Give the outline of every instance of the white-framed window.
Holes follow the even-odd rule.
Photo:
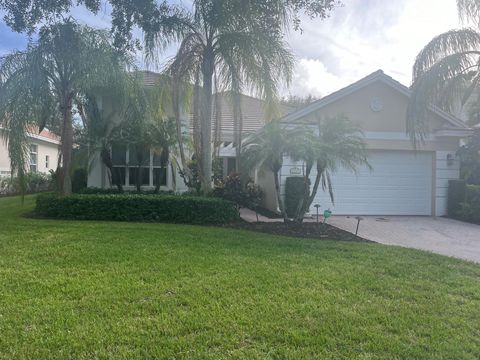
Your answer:
[[[138,149],[134,146],[129,146],[122,144],[114,144],[111,149],[112,169],[112,185],[119,184],[131,187],[135,187],[139,179],[141,186],[154,187],[159,181],[161,186],[167,186],[167,168],[161,166],[160,156],[150,149],[146,148],[142,148]]]
[[[38,168],[38,145],[34,144],[31,144],[30,147],[30,166],[29,168],[30,172],[37,172]]]
[[[49,169],[50,167],[50,159],[49,155],[46,155],[45,158],[45,165],[46,169]]]

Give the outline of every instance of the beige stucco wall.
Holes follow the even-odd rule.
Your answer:
[[[315,113],[300,120],[300,122],[311,121],[316,122],[317,116],[324,117],[330,117],[337,116],[341,114],[345,115],[365,132],[398,132],[405,133],[406,129],[406,114],[408,103],[408,97],[379,80],[324,107]],[[429,126],[432,131],[438,129],[445,124],[445,120],[438,117],[439,116],[431,112],[429,122]],[[383,110],[376,112],[372,111],[371,106],[372,99],[380,99],[383,105]]]
[[[377,81],[337,100],[323,107],[319,110],[300,119],[292,121],[293,124],[308,126],[313,126],[319,119],[341,115],[348,117],[353,122],[364,132],[364,140],[369,150],[414,150],[412,143],[406,134],[406,115],[409,97],[381,81]],[[455,126],[434,112],[430,112],[428,122],[429,136],[424,144],[418,144],[418,151],[430,151],[435,160],[435,184],[433,184],[432,199],[433,214],[440,215],[445,215],[446,207],[446,189],[449,179],[458,178],[458,164],[445,168],[443,161],[447,154],[454,155],[458,149],[460,137],[438,137],[434,135],[435,131],[444,128],[451,128]],[[274,194],[274,189],[267,184],[273,184],[272,173],[265,173],[259,178],[259,183],[263,188],[266,197],[265,206],[273,210],[277,209],[277,204]],[[380,99],[383,106],[382,111],[372,111],[371,104],[373,99]]]

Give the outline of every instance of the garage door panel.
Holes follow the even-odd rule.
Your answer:
[[[332,176],[335,200],[335,206],[330,201],[328,193],[320,189],[314,203],[322,205],[322,208],[330,208],[337,214],[360,215],[431,215],[432,175],[432,155],[428,152],[420,152],[415,155],[413,152],[389,151],[370,151],[369,156],[369,162],[373,168],[371,171],[366,167],[359,170],[357,174],[345,169],[340,169]],[[312,182],[316,174],[312,173]]]

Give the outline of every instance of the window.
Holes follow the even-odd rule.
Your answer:
[[[30,147],[30,172],[37,172],[38,149],[38,145],[34,144],[31,144]]]
[[[163,166],[160,157],[156,152],[144,147],[138,148],[134,146],[128,146],[121,144],[114,144],[111,149],[112,169],[112,185],[122,184],[134,188],[139,180],[141,186],[145,186],[154,187],[158,182],[162,186],[167,186],[167,168]]]
[[[49,160],[49,155],[46,155],[45,158],[45,165],[46,169],[49,169],[50,165],[49,167],[50,158]]]

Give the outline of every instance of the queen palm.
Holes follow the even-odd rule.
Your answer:
[[[267,29],[265,20],[269,9],[274,13],[275,8],[256,2],[225,0],[194,0],[192,12],[186,12],[180,21],[181,29],[175,34],[180,34],[181,44],[176,55],[168,66],[167,73],[172,76],[174,85],[189,83],[194,84],[195,93],[193,102],[194,140],[194,147],[201,171],[202,191],[207,192],[211,189],[212,177],[212,130],[213,92],[227,90],[235,94],[232,98],[236,102],[235,107],[236,129],[241,129],[241,115],[239,111],[239,94],[243,91],[249,90],[267,101],[270,115],[275,116],[275,105],[279,84],[290,81],[293,64],[293,58],[278,30],[283,23],[281,21]],[[155,34],[146,34],[147,48],[154,49],[158,43],[155,39],[165,40],[163,30]],[[241,144],[240,131],[236,130],[235,142],[238,148]],[[182,161],[186,161],[183,154]],[[177,127],[181,125],[178,120]]]
[[[342,115],[325,119],[319,118],[317,120],[316,128],[305,128],[300,136],[298,143],[290,149],[289,154],[293,160],[299,161],[303,161],[305,165],[305,170],[304,177],[306,185],[304,188],[304,196],[300,200],[294,218],[295,223],[301,223],[305,215],[313,202],[320,187],[321,186],[324,191],[328,191],[332,203],[334,203],[334,195],[332,179],[331,175],[340,167],[356,172],[360,166],[364,166],[371,167],[368,163],[366,147],[360,128],[351,122],[347,117]],[[315,166],[316,170],[315,178],[311,192],[308,185],[312,171]]]
[[[0,120],[7,129],[8,146],[12,169],[21,179],[24,175],[27,158],[28,142],[27,133],[37,128],[42,129],[46,126],[60,129],[62,165],[62,180],[60,184],[63,193],[67,194],[71,192],[70,170],[73,141],[73,113],[76,100],[97,87],[109,82],[117,82],[125,73],[126,58],[117,54],[111,45],[108,32],[101,31],[79,25],[70,19],[62,23],[43,28],[39,34],[38,40],[30,43],[25,51],[17,51],[2,58],[0,62]]]
[[[428,131],[427,118],[427,107],[429,103],[438,105],[445,110],[450,111],[459,104],[464,105],[480,86],[480,2],[476,0],[457,0],[458,10],[461,19],[474,25],[474,27],[452,30],[438,36],[431,40],[417,56],[413,69],[413,78],[412,93],[407,112],[407,130],[415,145],[419,142],[423,142]]]
[[[300,144],[305,133],[302,129],[298,128],[290,129],[284,125],[278,120],[273,120],[265,125],[261,130],[246,137],[243,146],[242,155],[243,165],[246,169],[265,168],[269,170],[273,173],[275,193],[278,205],[285,222],[289,221],[288,220],[283,200],[280,191],[280,170],[282,169],[284,157],[293,152],[295,147]]]

